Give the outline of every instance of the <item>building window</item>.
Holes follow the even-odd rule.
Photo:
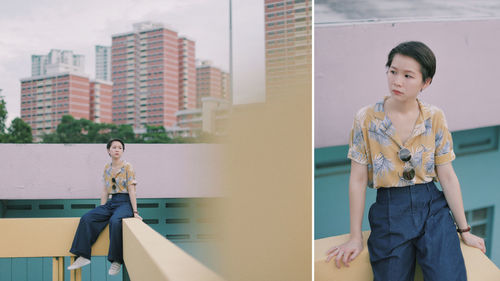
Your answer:
[[[491,237],[493,226],[493,207],[488,207],[472,210],[466,211],[465,213],[467,220],[471,227],[471,232],[476,235],[484,239],[486,246],[486,255],[490,258],[491,251],[492,235]]]

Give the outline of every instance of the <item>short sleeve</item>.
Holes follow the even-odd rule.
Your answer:
[[[127,163],[126,170],[127,179],[128,185],[136,184],[137,186],[137,181],[136,179],[135,172],[132,165],[129,163]]]
[[[356,162],[362,164],[367,165],[369,164],[367,155],[366,144],[362,127],[358,118],[355,118],[351,132],[350,136],[348,158]]]
[[[109,164],[106,164],[103,171],[102,182],[103,186],[109,187],[108,186],[108,180],[107,171],[109,167]]]
[[[444,114],[441,110],[437,110],[435,114],[434,123],[433,127],[437,128],[436,129],[435,134],[435,165],[441,165],[446,164],[454,160],[456,156],[453,150],[453,143],[451,134],[448,128],[446,120]]]

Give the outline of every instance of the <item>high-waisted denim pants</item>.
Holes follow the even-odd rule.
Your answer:
[[[425,281],[459,281],[467,280],[466,272],[458,235],[446,201],[443,192],[437,189],[433,182],[404,187],[378,188],[376,202],[370,207],[369,216],[371,234],[368,240],[368,248],[375,281],[413,281],[415,273],[415,259],[422,268]]]
[[[110,242],[108,256],[109,262],[118,262],[123,264],[123,252],[122,229],[122,218],[133,217],[133,212],[128,194],[114,194],[111,199],[107,201],[106,205],[101,205],[88,212],[81,217],[73,242],[70,252],[76,255],[89,259],[91,258],[91,248],[104,228],[109,223],[109,238]]]

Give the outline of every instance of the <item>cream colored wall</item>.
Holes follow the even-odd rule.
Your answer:
[[[0,229],[2,229],[0,236],[0,258],[15,257],[50,257],[67,256],[71,255],[69,249],[72,243],[74,235],[78,226],[79,218],[10,218],[6,219],[0,219]],[[109,246],[109,227],[107,226],[100,235],[92,248],[92,255],[97,256],[102,256],[107,255]]]

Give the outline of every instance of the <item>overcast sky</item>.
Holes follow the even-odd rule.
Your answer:
[[[181,36],[186,36],[196,41],[196,59],[211,60],[213,65],[229,72],[229,0],[85,0],[19,0],[17,1],[2,1],[0,5],[0,88],[7,104],[9,122],[16,117],[20,117],[20,79],[31,76],[31,55],[35,54],[46,55],[52,49],[72,50],[76,54],[85,54],[85,72],[91,79],[95,77],[95,45],[111,45],[111,35],[131,31],[133,23],[144,21],[162,22],[166,27],[176,30]],[[233,0],[233,30],[234,104],[264,101],[265,95],[264,4],[264,0]]]

